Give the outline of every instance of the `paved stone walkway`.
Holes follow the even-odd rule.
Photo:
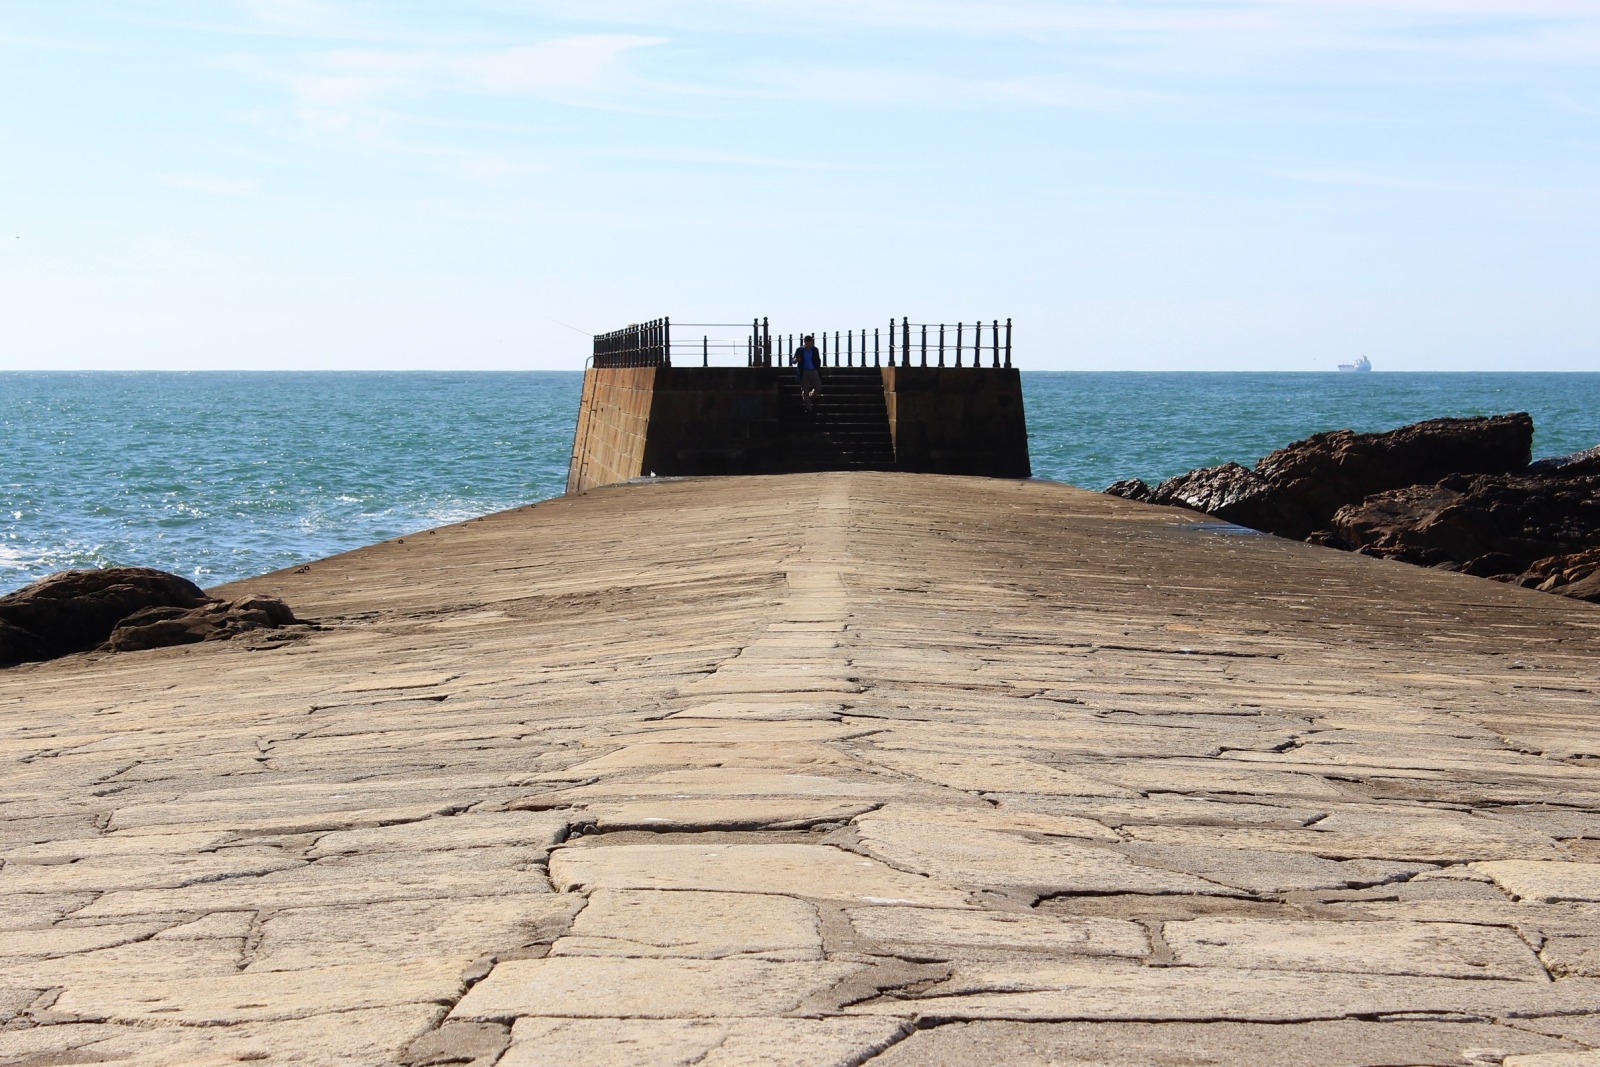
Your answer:
[[[835,474],[617,486],[396,541],[232,587],[279,594],[322,628],[301,638],[72,659],[0,673],[0,1063],[667,1064],[1492,1064],[1567,1067],[1600,1062],[1600,610],[1582,603],[1220,528],[1196,518],[1043,483]]]

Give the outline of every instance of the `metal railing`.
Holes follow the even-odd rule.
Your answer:
[[[670,323],[666,317],[641,324],[632,324],[621,329],[593,336],[593,367],[600,368],[637,367],[670,364]]]
[[[983,367],[1012,367],[1012,320],[948,324],[910,323],[909,319],[889,320],[888,327],[843,331],[807,331],[785,334],[772,332],[768,318],[753,319],[746,333],[743,324],[674,324],[666,317],[594,336],[593,366],[598,368],[656,366],[788,366],[790,356],[808,333],[815,337],[823,367]]]

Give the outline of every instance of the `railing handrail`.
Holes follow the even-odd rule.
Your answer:
[[[967,322],[946,323],[914,323],[906,317],[889,319],[887,332],[877,327],[848,331],[836,330],[831,333],[810,331],[818,340],[822,366],[950,367],[946,357],[953,354],[953,367],[982,368],[987,354],[990,369],[1012,368],[1013,319]],[[768,318],[753,319],[744,337],[714,339],[705,331],[696,340],[692,331],[744,328],[743,324],[678,324],[680,340],[674,341],[672,320],[663,317],[594,336],[592,363],[595,368],[672,366],[674,355],[689,357],[679,363],[693,363],[693,354],[698,348],[701,366],[710,366],[711,349],[736,351],[745,348],[745,366],[786,366],[798,341],[808,333],[773,334]]]

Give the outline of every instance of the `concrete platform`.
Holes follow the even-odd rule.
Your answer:
[[[879,473],[621,485],[418,535],[231,587],[279,594],[323,628],[301,637],[64,660],[0,673],[0,1063],[660,1064],[1496,1064],[1547,1067],[1600,1063],[1600,609],[1560,598],[1229,530],[1198,518],[1048,484]]]

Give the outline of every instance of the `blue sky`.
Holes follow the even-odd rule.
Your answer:
[[[509,369],[581,367],[590,332],[665,314],[685,323],[769,317],[782,330],[1014,317],[1018,362],[1031,369],[1323,369],[1366,352],[1380,369],[1600,369],[1600,3],[1581,0],[501,0],[0,0],[0,369]]]

